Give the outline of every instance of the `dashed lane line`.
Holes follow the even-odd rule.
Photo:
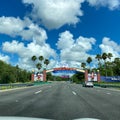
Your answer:
[[[38,94],[42,92],[42,90],[38,90],[40,91],[35,92],[35,94]]]
[[[73,94],[76,95],[77,95],[76,92],[72,91]]]

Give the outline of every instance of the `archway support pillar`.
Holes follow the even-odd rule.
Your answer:
[[[97,74],[97,81],[100,82],[100,73],[98,69]]]
[[[34,73],[32,73],[31,76],[31,81],[34,82]]]
[[[46,82],[46,69],[44,69],[43,72],[43,81]]]
[[[85,81],[88,81],[88,70],[86,69],[84,74],[85,76]]]

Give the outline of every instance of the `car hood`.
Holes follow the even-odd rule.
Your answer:
[[[55,120],[53,119],[38,118],[26,117],[8,117],[2,116],[4,117],[0,117],[0,120]],[[89,118],[80,118],[76,119],[72,119],[75,120],[99,120],[101,119]]]

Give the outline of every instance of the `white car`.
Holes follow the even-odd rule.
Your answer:
[[[94,85],[92,81],[86,81],[83,83],[83,87],[93,87]]]

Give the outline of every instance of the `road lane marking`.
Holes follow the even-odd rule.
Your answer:
[[[109,95],[112,93],[105,93]]]
[[[17,99],[15,102],[19,102]]]
[[[72,91],[73,94],[76,95],[77,95],[76,92]]]
[[[41,90],[38,91],[34,93],[37,94],[43,91]]]

